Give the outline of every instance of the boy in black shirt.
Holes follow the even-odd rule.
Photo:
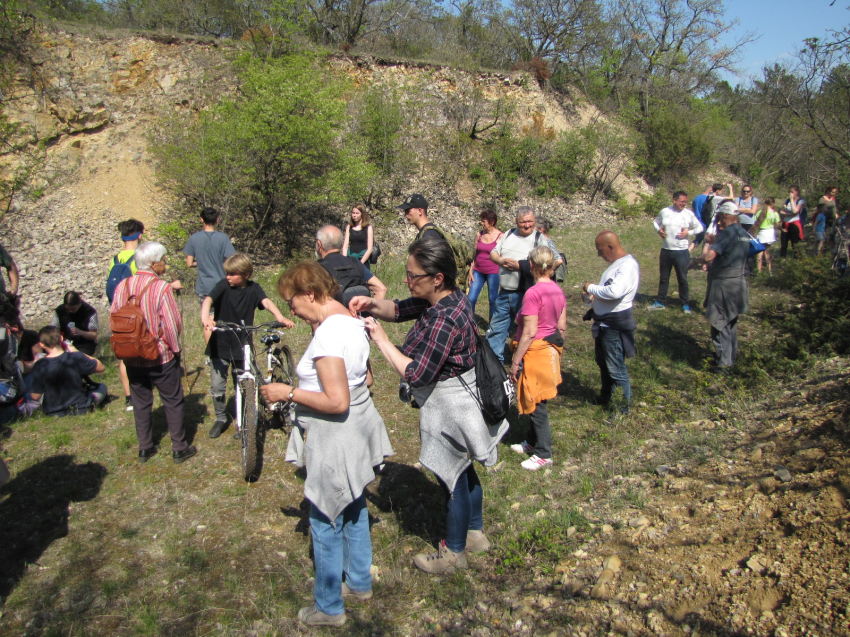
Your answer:
[[[294,323],[284,317],[259,284],[250,280],[253,270],[252,263],[246,254],[236,253],[226,259],[223,265],[226,275],[203,300],[201,317],[204,328],[212,333],[205,352],[211,359],[211,393],[213,398],[216,420],[209,433],[209,438],[218,438],[228,425],[226,413],[226,389],[228,368],[233,364],[232,372],[235,387],[237,371],[244,369],[244,357],[242,348],[236,335],[228,331],[213,331],[215,320],[210,317],[210,311],[213,307],[216,320],[253,326],[255,309],[265,309],[271,312],[277,320],[289,328],[294,327]]]
[[[106,371],[103,363],[71,347],[67,352],[62,349],[62,336],[58,327],[48,326],[39,331],[40,344],[47,354],[33,365],[31,394],[32,400],[42,399],[42,410],[46,415],[59,416],[74,415],[87,412],[93,407],[103,402],[107,395],[106,385],[102,383],[93,390],[88,392],[84,389],[82,377],[94,373],[100,373]]]

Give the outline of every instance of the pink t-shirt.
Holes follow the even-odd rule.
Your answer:
[[[523,320],[525,316],[538,316],[538,322],[537,332],[533,340],[540,340],[555,333],[559,317],[566,306],[566,298],[564,292],[556,282],[550,280],[540,282],[531,287],[524,295],[521,309],[517,316],[518,329],[517,334],[517,341],[522,337],[523,327]]]
[[[481,240],[479,232],[476,246],[475,263],[475,269],[483,274],[498,274],[499,270],[499,266],[490,259],[490,254],[495,248],[498,242],[498,238],[493,243],[486,243]]]

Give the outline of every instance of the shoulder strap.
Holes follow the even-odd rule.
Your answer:
[[[157,279],[156,277],[152,277],[152,278],[142,290],[138,297],[136,295],[132,295],[128,300],[128,303],[132,303],[135,305],[139,306],[141,302],[142,298],[151,286]]]

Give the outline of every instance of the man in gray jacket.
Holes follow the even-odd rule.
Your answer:
[[[711,336],[715,349],[715,358],[718,369],[724,373],[734,365],[738,351],[737,328],[738,315],[748,312],[749,296],[744,270],[749,254],[751,236],[740,226],[737,206],[731,201],[727,201],[717,210],[717,223],[719,231],[715,240],[702,255],[690,261],[689,270],[708,266],[707,289],[704,305],[707,319],[711,326]]]

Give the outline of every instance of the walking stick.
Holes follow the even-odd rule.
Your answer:
[[[185,360],[186,358],[186,350],[183,335],[183,331],[182,328],[178,334],[178,340],[181,350],[180,362],[183,374],[182,374],[186,389],[187,395],[191,395],[191,387],[189,386]],[[179,301],[179,307],[181,315],[181,320],[184,316],[184,308],[182,290],[176,290]]]

